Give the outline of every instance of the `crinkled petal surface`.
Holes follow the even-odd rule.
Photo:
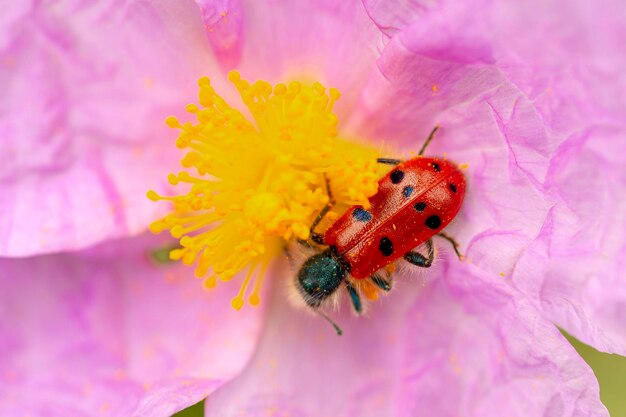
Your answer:
[[[294,417],[317,416],[413,416],[418,415],[453,416],[608,416],[599,399],[598,386],[593,373],[553,324],[544,319],[532,303],[519,300],[503,282],[490,282],[479,277],[485,273],[472,266],[451,268],[441,261],[433,271],[418,281],[398,283],[391,297],[371,308],[369,320],[350,318],[346,313],[340,318],[346,334],[338,338],[327,323],[319,318],[294,312],[279,299],[274,300],[259,349],[244,373],[234,381],[220,388],[206,400],[206,415],[212,417],[277,415]]]
[[[209,293],[202,290],[189,269],[181,266],[155,265],[147,255],[155,241],[136,240],[112,243],[86,252],[0,261],[0,386],[0,416],[66,417],[71,416],[161,416],[166,417],[200,400],[238,373],[250,356],[257,341],[263,309],[250,308],[237,313],[224,300],[232,289],[225,285]]]
[[[560,2],[410,2],[363,1],[371,17],[387,36],[386,46],[353,114],[350,128],[364,135],[389,140],[416,149],[434,124],[442,125],[441,134],[431,148],[431,153],[445,153],[458,163],[468,163],[469,192],[459,221],[451,228],[465,246],[468,258],[493,275],[502,274],[509,283],[532,300],[547,317],[583,341],[605,351],[626,354],[626,287],[623,282],[626,217],[626,101],[622,93],[626,82],[626,57],[615,53],[626,40],[623,22],[625,10],[617,1],[600,10],[591,2],[579,2],[565,6]]]
[[[624,73],[619,51],[624,42],[623,9],[599,9],[580,2],[569,9],[555,2],[405,2],[364,0],[360,2],[195,1],[169,3],[136,1],[102,6],[68,2],[38,10],[28,3],[10,6],[2,18],[0,80],[8,86],[0,113],[1,150],[0,253],[12,256],[75,248],[142,230],[158,208],[144,198],[145,189],[162,182],[164,169],[174,169],[179,156],[172,148],[171,132],[160,130],[160,121],[195,95],[195,81],[200,74],[214,75],[213,55],[222,70],[237,64],[245,76],[273,80],[311,75],[347,93],[338,108],[343,132],[416,150],[434,124],[443,126],[429,151],[466,164],[469,187],[464,209],[449,230],[462,244],[467,262],[442,261],[422,278],[400,281],[387,299],[371,308],[369,319],[340,316],[346,335],[339,339],[320,317],[307,317],[287,306],[283,292],[275,291],[256,353],[242,375],[232,380],[248,358],[259,332],[259,310],[230,311],[228,287],[207,296],[184,268],[159,269],[142,259],[145,246],[133,243],[95,252],[2,261],[0,327],[0,375],[10,388],[2,393],[1,414],[92,415],[95,409],[111,415],[165,416],[212,393],[207,402],[208,416],[283,414],[288,416],[417,415],[606,416],[592,372],[555,328],[553,322],[600,349],[626,354],[626,295],[623,284],[626,175],[624,171]]]
[[[236,66],[244,76],[267,79],[271,82],[309,79],[319,81],[326,86],[338,88],[342,92],[341,106],[335,106],[340,122],[346,119],[367,76],[374,66],[382,41],[381,33],[371,21],[360,1],[311,0],[292,1],[288,0],[262,1],[252,0],[196,0],[201,9],[207,35],[222,67],[230,69]]]
[[[311,77],[343,89],[346,103],[356,100],[358,87],[374,62],[379,33],[358,2],[343,5],[332,2],[273,2],[269,8],[259,2],[217,1],[150,2],[137,0],[129,2],[110,2],[105,5],[65,1],[54,5],[22,2],[11,6],[2,22],[0,84],[6,86],[0,110],[0,131],[4,139],[1,146],[0,255],[17,256],[79,248],[107,239],[140,233],[162,208],[145,199],[145,189],[165,185],[164,172],[177,169],[179,154],[173,147],[173,134],[162,123],[166,116],[181,113],[185,104],[196,96],[196,79],[209,73],[219,87],[224,81],[216,65],[227,70],[238,64],[245,76],[278,80]]]
[[[161,208],[146,199],[144,191],[152,185],[163,183],[163,170],[176,168],[180,156],[172,146],[173,138],[163,121],[166,116],[183,112],[183,106],[196,95],[196,78],[212,69],[210,48],[207,44],[196,5],[190,1],[173,2],[117,1],[103,3],[63,1],[54,4],[35,2],[14,2],[7,17],[0,22],[0,83],[3,87],[3,98],[0,102],[0,255],[19,256],[84,247],[103,240],[142,232]]]

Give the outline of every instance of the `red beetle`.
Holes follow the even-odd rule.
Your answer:
[[[324,250],[308,259],[297,273],[296,286],[309,306],[316,309],[344,283],[356,312],[361,313],[362,304],[358,293],[348,276],[355,280],[369,279],[380,288],[386,291],[390,290],[390,282],[380,276],[378,270],[401,258],[418,267],[430,267],[434,256],[432,237],[438,235],[449,241],[459,257],[458,245],[453,239],[441,232],[454,218],[462,206],[465,190],[465,177],[456,165],[444,159],[421,157],[436,132],[436,127],[431,133],[416,158],[405,161],[379,158],[378,162],[395,165],[393,169],[380,179],[378,192],[369,199],[371,205],[369,211],[360,206],[353,206],[322,235],[314,230],[333,205],[332,199],[316,218],[311,228],[311,239],[315,244],[326,246]],[[425,256],[413,249],[425,242],[428,252]],[[310,242],[301,242],[312,247]],[[333,324],[337,331],[341,333],[337,326]]]

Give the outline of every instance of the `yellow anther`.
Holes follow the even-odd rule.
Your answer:
[[[171,251],[170,250],[169,256],[171,260],[179,260],[183,257],[184,253],[184,250],[182,249],[175,249]]]
[[[149,229],[152,233],[157,234],[161,233],[163,231],[167,228],[164,222],[159,220],[153,222],[149,225]]]
[[[186,187],[186,191],[177,196],[162,196],[151,190],[146,195],[153,201],[167,200],[173,204],[175,212],[149,225],[154,234],[167,230],[180,241],[180,248],[170,251],[170,258],[190,265],[196,263],[195,274],[199,277],[209,276],[204,281],[204,287],[213,288],[218,280],[229,281],[245,268],[250,268],[238,294],[232,301],[233,307],[239,309],[244,305],[245,293],[253,278],[256,267],[261,266],[248,300],[251,305],[257,305],[265,270],[272,259],[280,256],[292,239],[308,239],[312,221],[329,200],[325,185],[325,176],[329,181],[338,207],[344,208],[352,204],[368,205],[368,198],[376,192],[378,178],[377,151],[336,137],[338,120],[331,110],[340,96],[338,89],[324,87],[321,83],[304,84],[297,81],[273,86],[264,80],[249,83],[238,72],[232,71],[227,75],[255,120],[249,121],[215,92],[209,79],[204,77],[199,80],[198,104],[186,105],[186,111],[194,115],[195,121],[182,124],[174,117],[166,118],[167,125],[180,131],[175,146],[186,151],[180,164],[189,171],[168,174],[167,179],[172,186]],[[327,220],[333,221],[339,215],[334,211]],[[327,226],[330,222],[326,221],[320,226]]]
[[[321,96],[322,95],[325,93],[325,87],[321,84],[319,82],[315,82],[313,85],[313,91],[319,95]]]
[[[239,72],[233,70],[228,73],[228,78],[232,83],[236,85],[241,79]]]
[[[198,81],[198,86],[201,87],[210,87],[211,83],[209,78],[205,76],[203,77],[201,77]]]
[[[259,305],[260,301],[260,292],[265,275],[268,263],[263,264],[259,273],[256,278],[255,285],[252,293],[248,299],[251,305],[255,306]]]
[[[287,87],[284,85],[286,84],[277,84],[274,88],[274,94],[277,96],[283,96],[287,91]]]
[[[215,275],[212,275],[204,280],[203,283],[204,287],[208,289],[212,289],[216,287],[217,283],[217,279]]]
[[[181,225],[177,225],[173,227],[172,227],[170,231],[171,236],[175,238],[181,238],[184,234],[185,230],[184,229]]]
[[[238,295],[231,301],[231,305],[235,310],[239,310],[243,307],[244,303],[243,297]]]
[[[194,104],[190,104],[185,107],[185,108],[187,112],[192,113],[196,113],[199,111],[198,107]]]
[[[172,185],[177,185],[179,181],[177,176],[175,174],[171,173],[169,173],[167,179],[168,177],[168,182]]]
[[[147,198],[153,201],[157,201],[161,199],[159,195],[154,191],[153,190],[149,190],[146,194]]]
[[[195,262],[197,253],[192,251],[187,251],[182,258],[182,260],[183,264],[187,265],[191,265]]]
[[[244,302],[244,295],[247,288],[250,282],[256,268],[254,263],[250,268],[242,284],[239,292],[235,298],[231,302],[232,307],[238,310],[243,306]]]
[[[179,122],[177,118],[173,116],[170,116],[166,118],[166,125],[171,128],[181,128],[182,126]]]

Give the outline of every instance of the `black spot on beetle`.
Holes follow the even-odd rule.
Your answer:
[[[408,198],[413,193],[414,189],[412,186],[405,186],[403,190],[403,193],[404,197]]]
[[[390,178],[393,184],[397,184],[401,182],[405,175],[403,171],[396,169],[391,173]]]
[[[380,239],[379,245],[379,249],[384,256],[389,256],[393,254],[393,244],[391,240],[387,237],[385,236]]]
[[[426,207],[426,203],[422,202],[419,202],[415,204],[414,207],[418,212],[423,212]]]
[[[441,170],[440,165],[434,162],[433,161],[432,166],[435,172],[440,172]]]
[[[455,184],[451,183],[449,185],[450,190],[454,193],[458,192],[457,191],[457,188]]]
[[[428,228],[433,229],[433,230],[438,228],[441,224],[441,219],[439,216],[435,215],[431,215],[426,219],[425,224]]]

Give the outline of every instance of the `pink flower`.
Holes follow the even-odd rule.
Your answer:
[[[205,397],[207,416],[410,415],[606,415],[593,373],[562,336],[555,324],[602,351],[626,354],[626,286],[623,281],[626,220],[625,59],[620,52],[626,38],[623,7],[617,2],[602,9],[590,2],[426,2],[374,1],[230,2],[172,2],[9,4],[0,23],[0,79],[5,87],[0,105],[1,153],[0,188],[0,361],[0,415],[63,416],[167,416]],[[435,124],[443,127],[429,151],[468,165],[468,192],[463,211],[447,231],[460,241],[468,261],[458,262],[443,245],[433,268],[399,279],[389,296],[372,306],[366,318],[339,313],[346,335],[337,339],[326,323],[294,309],[285,301],[286,271],[278,264],[270,275],[263,305],[236,312],[229,307],[233,289],[226,284],[209,293],[202,290],[186,266],[152,264],[146,255],[164,241],[140,235],[164,207],[145,200],[145,190],[161,182],[180,160],[162,120],[181,111],[196,93],[196,80],[207,73],[221,93],[231,91],[219,74],[232,67],[249,77],[279,81],[308,73],[343,92],[337,108],[340,134],[393,144],[407,150],[416,147]]]

